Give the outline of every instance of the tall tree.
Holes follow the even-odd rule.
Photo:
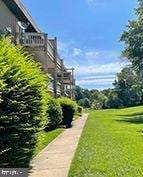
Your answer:
[[[83,90],[80,86],[76,86],[75,93],[76,101],[80,101],[78,100],[83,99]]]
[[[142,76],[143,76],[143,2],[142,0],[138,0],[138,7],[135,11],[136,17],[136,19],[128,22],[127,28],[123,33],[120,39],[120,41],[125,43],[125,48],[122,53],[122,56],[127,58],[132,64],[135,70]]]
[[[115,88],[115,91],[118,97],[121,102],[121,104],[125,107],[131,106],[135,106],[141,104],[142,99],[143,95],[143,86],[141,81],[137,74],[133,71],[132,67],[129,66],[125,68],[118,74],[117,75],[117,79],[114,84]]]

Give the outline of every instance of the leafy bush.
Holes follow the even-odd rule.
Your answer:
[[[48,112],[47,110],[48,117],[48,121],[49,121],[47,126],[46,129],[47,130],[52,130],[58,127],[62,121],[62,110],[60,105],[58,101],[52,97],[49,97],[48,100]]]
[[[32,156],[36,141],[35,134],[38,131],[44,129],[47,122],[47,113],[46,115],[47,107],[47,86],[46,75],[42,75],[37,63],[33,61],[30,55],[24,51],[22,47],[14,45],[10,43],[10,39],[6,39],[3,37],[0,41],[0,135],[0,167],[28,167],[29,162]]]
[[[62,108],[63,117],[62,124],[65,125],[67,126],[65,127],[70,127],[71,125],[71,123],[73,119],[74,115],[77,111],[77,103],[73,101],[68,98],[59,98],[58,100]]]
[[[82,114],[83,111],[83,107],[79,106],[77,108],[77,112],[80,114]]]

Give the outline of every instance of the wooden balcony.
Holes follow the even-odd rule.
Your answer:
[[[19,38],[20,44],[24,46],[31,47],[45,47],[47,44],[47,34],[41,33],[24,33],[20,35]]]
[[[49,39],[48,41],[47,34],[43,33],[30,33],[24,32],[26,33],[20,34],[18,32],[17,43],[22,45],[22,46],[34,48],[35,47],[42,47],[46,49],[47,51],[47,55],[48,55],[51,62],[54,63],[56,62],[57,69],[60,70],[61,70],[62,65],[61,60],[59,55],[57,53],[57,57],[55,60],[55,49],[51,43]]]
[[[62,81],[63,79],[63,84],[71,84],[72,82],[72,77],[71,72],[65,72],[62,74],[63,73],[58,73],[57,77],[59,81]]]

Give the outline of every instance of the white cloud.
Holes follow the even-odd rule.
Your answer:
[[[114,59],[120,56],[120,55],[119,51],[106,50],[102,50],[94,49],[96,50],[91,50],[85,51],[84,55],[85,53],[85,56],[89,59],[98,59],[102,60],[107,59]]]
[[[75,69],[76,75],[82,76],[85,75],[95,75],[96,77],[96,74],[103,74],[103,75],[111,73],[116,73],[120,71],[125,65],[125,63],[121,62],[117,62],[113,63],[103,64],[98,64],[86,66],[79,66],[81,67],[75,66],[76,70]]]
[[[67,67],[74,67],[75,71],[76,83],[81,86],[87,88],[97,88],[112,87],[112,84],[116,78],[116,73],[120,72],[123,67],[127,64],[127,62],[119,60],[120,52],[121,51],[103,50],[93,49],[87,48],[83,48],[75,47],[75,43],[64,43],[60,41],[58,44],[59,53],[62,58],[64,58],[64,62]]]
[[[73,50],[73,54],[74,56],[78,56],[81,55],[82,51],[82,50],[78,48],[74,48]]]
[[[85,52],[85,54],[87,57],[96,58],[100,53],[97,51],[87,51],[89,52]]]
[[[115,79],[115,74],[108,74],[106,75],[98,75],[86,76],[80,77],[80,80],[94,80],[97,79],[95,80],[106,79]]]
[[[65,43],[61,41],[58,41],[58,50],[61,54],[64,53],[65,55],[69,55],[68,54],[69,50],[68,52],[69,47],[68,44]]]
[[[114,60],[118,58],[120,56],[120,52],[119,51],[105,50],[94,49],[82,48],[77,47],[73,46],[74,45],[70,43],[66,43],[59,41],[58,42],[58,50],[63,59],[64,57],[66,62],[67,61],[70,60],[70,65],[72,60],[72,62],[73,62],[77,60],[80,62],[83,62],[82,64],[86,64],[84,62],[89,63],[93,63],[93,61],[94,59],[96,63],[104,61],[105,63],[107,59],[108,61],[114,59]]]
[[[58,50],[63,51],[67,49],[67,45],[64,43],[60,41],[58,41]]]
[[[98,85],[97,84],[103,85],[110,84],[114,82],[115,78],[111,79],[105,78],[107,79],[100,79],[86,80],[82,79],[84,80],[79,80],[78,79],[77,84],[82,85],[87,84],[85,85],[89,85],[90,83],[90,85],[94,84]]]
[[[86,66],[82,66],[78,67],[77,68],[75,72],[76,76],[77,79],[76,84],[82,86],[82,87],[91,88],[99,88],[101,89],[106,88],[113,87],[112,83],[115,81],[116,77],[116,73],[120,71],[126,64],[122,62],[114,62],[116,63],[100,64]]]

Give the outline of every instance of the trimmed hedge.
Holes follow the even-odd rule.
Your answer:
[[[71,100],[72,99],[67,98],[63,97],[65,98],[59,98],[58,100],[62,108],[63,119],[62,122],[63,125],[66,125],[66,127],[71,127],[71,124],[73,120],[74,115],[77,111],[77,104],[76,102]]]
[[[23,167],[28,167],[30,161],[33,154],[34,149],[36,142],[36,132],[44,129],[47,124],[47,101],[48,97],[47,90],[47,76],[42,74],[41,75],[41,70],[36,62],[32,60],[32,58],[29,54],[25,52],[21,46],[16,46],[10,43],[10,39],[5,39],[4,36],[0,42],[0,135],[0,167],[12,167],[16,168]]]
[[[50,130],[56,129],[58,126],[59,128],[59,126],[62,121],[62,110],[60,105],[58,101],[52,97],[49,97],[48,102],[48,108],[47,112],[48,120],[49,121],[47,126],[45,130],[47,131]]]

